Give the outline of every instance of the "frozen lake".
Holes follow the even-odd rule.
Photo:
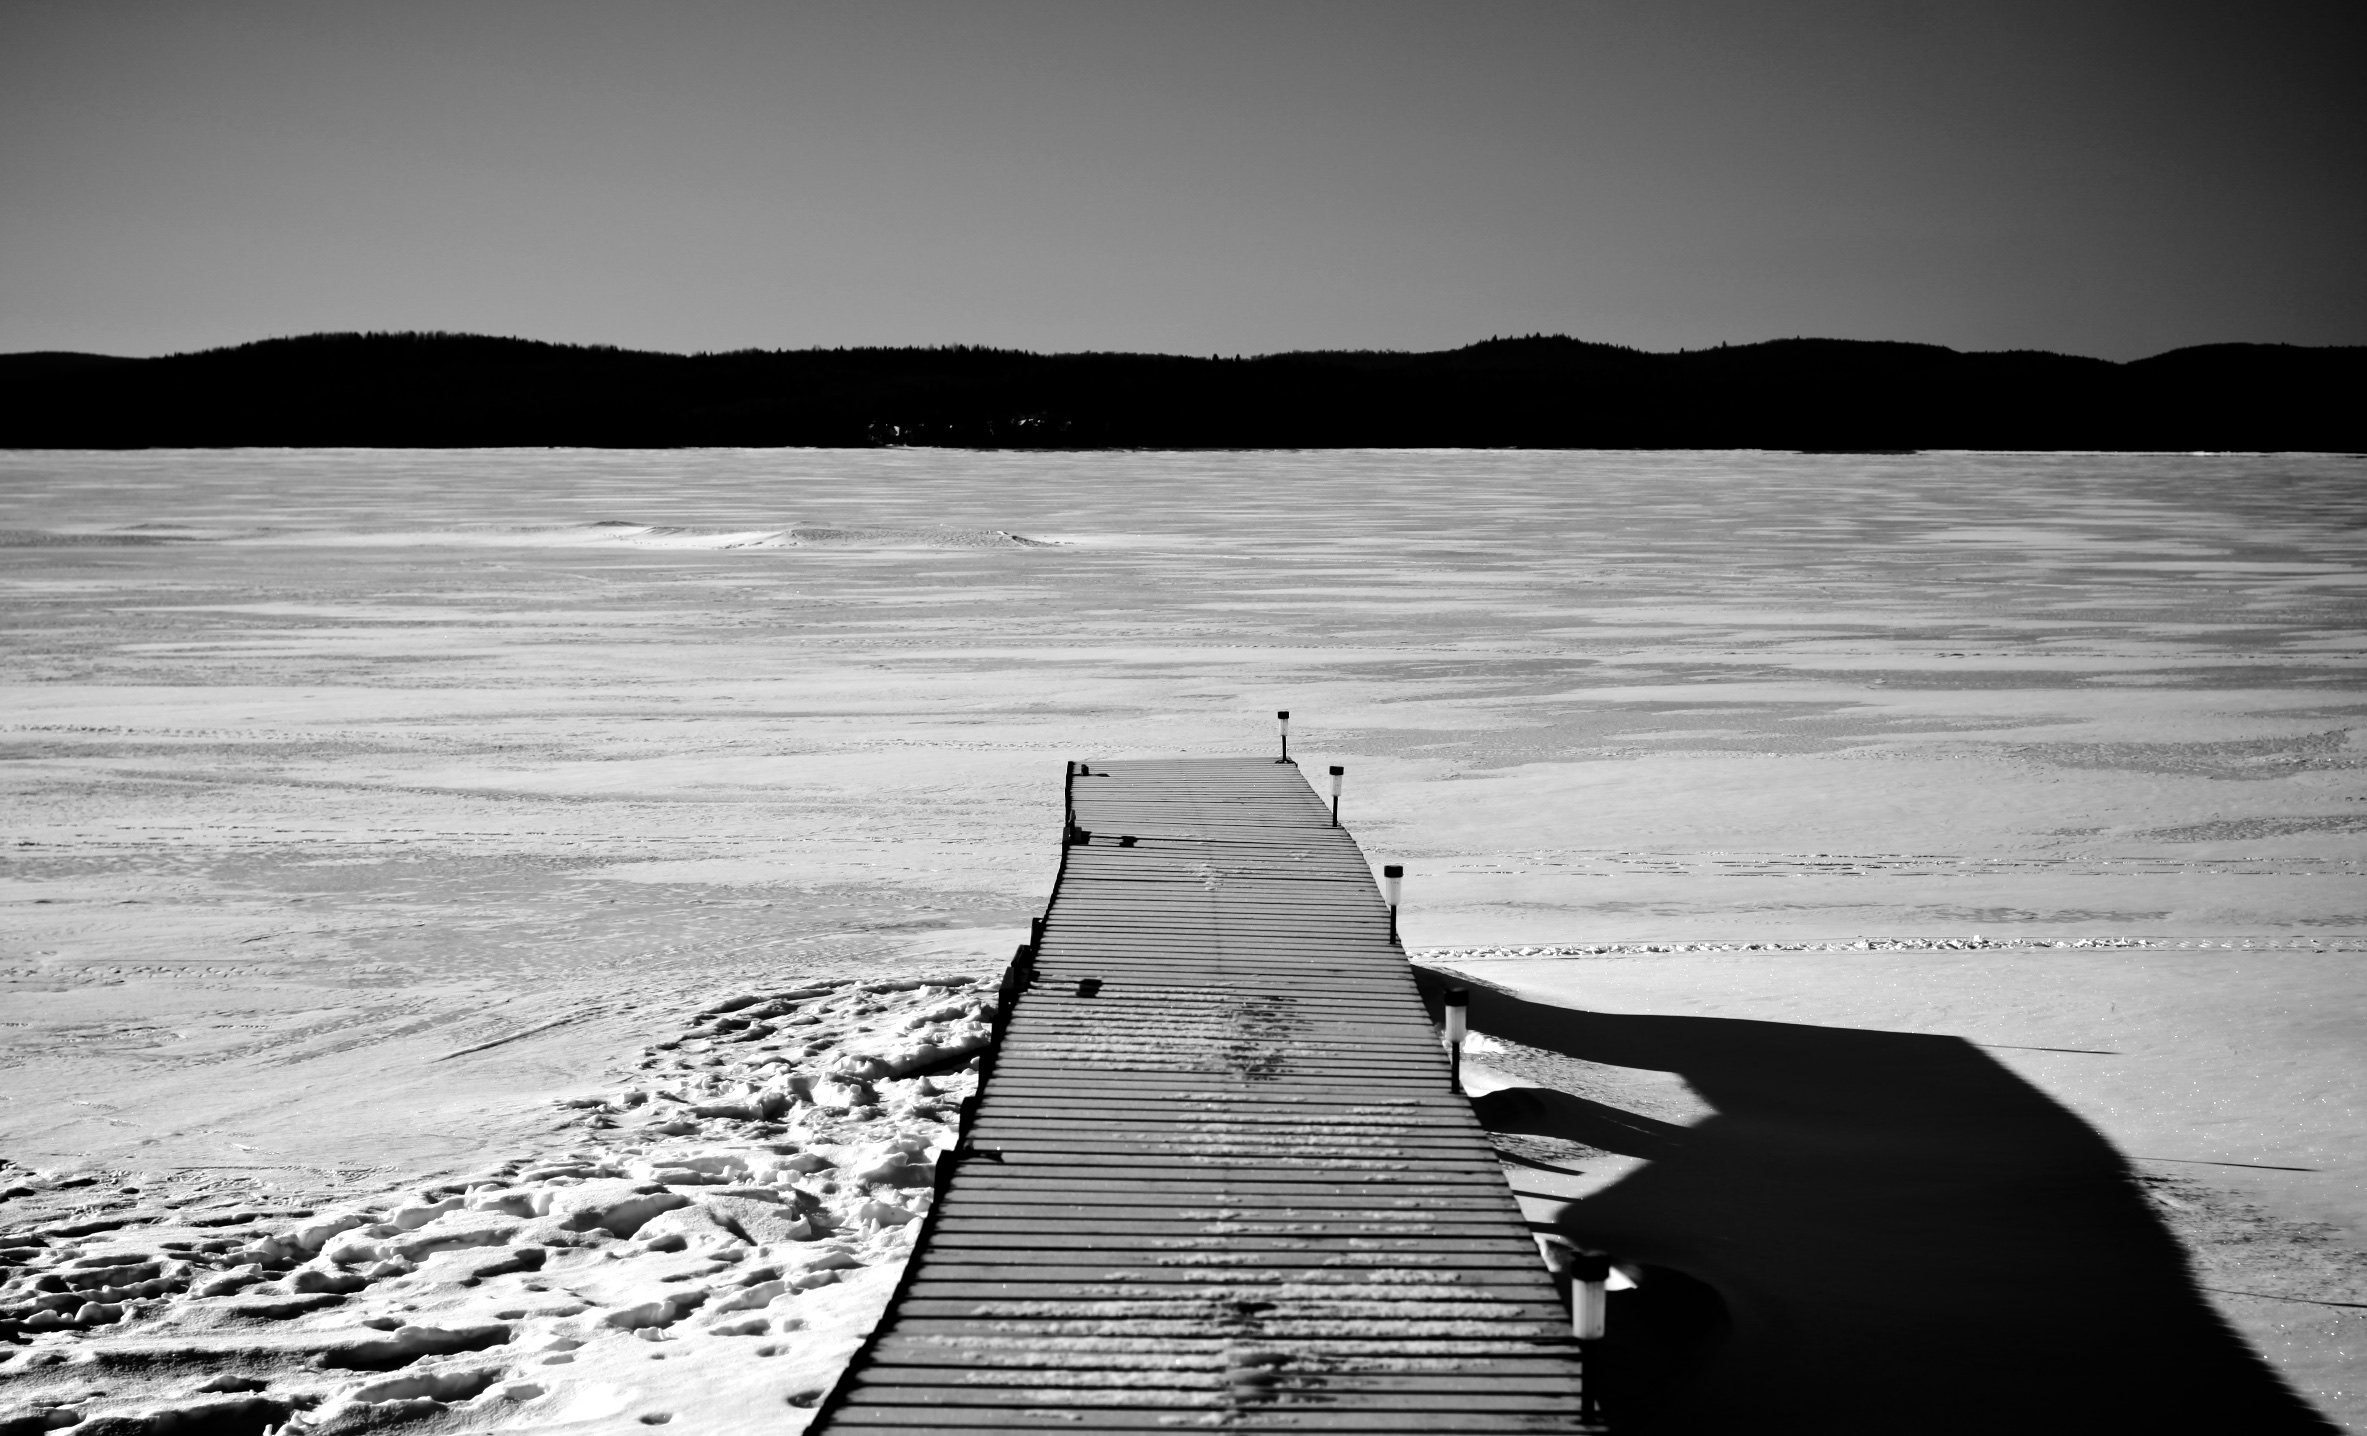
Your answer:
[[[962,911],[1023,907],[1043,886],[1047,767],[1068,755],[1232,751],[1266,744],[1273,709],[1292,708],[1307,756],[1351,763],[1350,809],[1369,849],[1413,863],[1417,943],[1994,934],[2323,935],[2367,931],[2358,868],[2365,536],[2358,461],[2296,458],[1487,454],[1005,454],[761,451],[739,453],[153,454],[0,458],[0,526],[186,540],[11,552],[11,707],[23,759],[237,782],[195,802],[379,823],[309,782],[371,802],[588,816],[588,801],[642,814],[625,840],[675,864],[641,878],[775,874],[792,882],[916,882]],[[889,529],[815,547],[747,547],[790,525]],[[978,543],[1011,532],[1060,546],[928,547],[940,525]],[[593,835],[549,833],[542,851],[565,855]],[[584,529],[602,520],[688,532]]]
[[[1406,936],[1418,948],[1779,942],[1784,953],[1485,960],[1609,1006],[1947,1032],[1980,1040],[2136,1155],[2181,1164],[2183,1233],[2206,1267],[2244,1245],[2291,1255],[2207,1285],[2356,1302],[2362,1216],[2356,955],[2367,929],[2366,463],[2339,457],[1446,453],[987,454],[919,451],[0,454],[10,855],[4,888],[8,1149],[29,1164],[285,1165],[293,1184],[416,1174],[539,1121],[531,1102],[599,1070],[636,1039],[615,1001],[783,971],[990,970],[1050,886],[1063,759],[1263,751],[1284,707],[1304,762],[1348,766],[1346,817],[1371,857],[1408,864]],[[2229,1299],[2228,1314],[2329,1403],[2340,1310]],[[1797,949],[1863,937],[1970,938],[2153,938],[2155,946],[1905,954]],[[541,1022],[556,1025],[472,1065],[418,1061]]]

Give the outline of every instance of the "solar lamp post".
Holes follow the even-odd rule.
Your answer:
[[[1445,990],[1443,1001],[1444,1033],[1450,1056],[1450,1090],[1461,1092],[1460,1069],[1464,1045],[1468,1030],[1467,1020],[1469,993],[1467,988],[1451,987]]]
[[[1388,940],[1393,944],[1399,943],[1398,913],[1404,869],[1402,865],[1388,864],[1382,869],[1382,890],[1389,914]]]
[[[1602,1417],[1600,1396],[1601,1342],[1606,1330],[1607,1293],[1611,1264],[1607,1254],[1574,1251],[1569,1268],[1571,1283],[1572,1333],[1581,1346],[1581,1420],[1601,1421]]]
[[[1339,811],[1344,775],[1344,767],[1340,765],[1331,765],[1328,770],[1330,779],[1331,793],[1331,827],[1339,827]]]
[[[1291,763],[1288,752],[1290,714],[1289,710],[1279,710],[1276,715],[1280,730],[1281,757],[1276,761],[1281,764]]]
[[[1571,1261],[1573,1337],[1581,1341],[1598,1341],[1606,1334],[1607,1292],[1611,1264],[1608,1255],[1581,1251],[1575,1253]]]

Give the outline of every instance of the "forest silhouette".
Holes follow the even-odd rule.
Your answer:
[[[0,355],[0,447],[125,448],[164,446],[608,447],[917,445],[991,448],[1271,448],[1404,447],[2359,451],[2367,448],[2367,349],[2228,344],[2181,349],[2124,364],[2034,351],[1960,352],[1934,345],[1801,338],[1662,354],[1556,336],[1505,337],[1440,352],[1295,352],[1240,358],[1114,353],[1043,354],[977,347],[812,349],[684,355],[456,334],[320,334],[147,359],[53,352]]]

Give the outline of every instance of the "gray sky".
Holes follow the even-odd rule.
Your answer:
[[[1230,354],[1297,348],[1434,348],[1535,330],[1666,349],[1803,334],[2130,356],[2213,340],[2367,343],[2367,4],[1951,0],[1550,3],[745,3],[0,0],[0,347],[148,354],[326,329],[451,329],[663,349],[953,343]]]

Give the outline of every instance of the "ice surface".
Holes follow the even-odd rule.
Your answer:
[[[838,982],[719,1004],[735,1012],[794,1002],[842,1049],[804,1064],[751,1048],[720,1068],[694,1064],[674,1038],[649,1045],[636,1067],[638,1102],[593,1095],[553,1100],[576,1147],[568,1163],[510,1162],[461,1189],[388,1193],[337,1212],[257,1224],[245,1241],[206,1241],[173,1210],[143,1212],[135,1235],[113,1236],[95,1250],[55,1225],[8,1231],[0,1328],[30,1346],[0,1366],[0,1421],[34,1427],[135,1418],[155,1429],[198,1420],[330,1434],[431,1417],[450,1429],[639,1426],[692,1414],[712,1429],[797,1430],[876,1317],[907,1255],[975,1071],[956,1058],[931,1077],[881,1078],[860,1110],[815,1101],[839,1066],[896,1059],[922,1034],[990,1014],[982,1000],[947,1001],[948,984]],[[693,1100],[720,1088],[770,1094],[751,1111]],[[199,1398],[226,1391],[263,1393],[243,1402]],[[86,1371],[115,1373],[95,1391]],[[712,1030],[712,1011],[686,1030]]]
[[[2360,461],[2342,456],[1597,454],[972,454],[868,451],[0,455],[0,530],[140,540],[8,547],[0,573],[9,859],[0,883],[1,1044],[11,1101],[0,1104],[0,1223],[89,1249],[162,1230],[233,1245],[174,1256],[244,1289],[199,1304],[300,1329],[371,1297],[299,1291],[235,1249],[364,1204],[501,1181],[478,1211],[539,1225],[532,1193],[657,1176],[634,1160],[698,1156],[710,1129],[915,1116],[936,1099],[895,1086],[902,1032],[805,1019],[810,979],[899,980],[1000,966],[1051,882],[1063,760],[1272,751],[1271,713],[1290,708],[1301,760],[1349,767],[1343,815],[1375,860],[1407,863],[1407,940],[1552,968],[1575,1001],[1967,1035],[2179,1183],[2172,1221],[2228,1317],[2323,1400],[2366,1422],[2349,1334],[2367,1240],[2356,940],[2367,931]],[[770,1245],[843,1216],[750,1196],[780,1179],[755,1171],[676,1189]],[[500,1410],[633,1424],[632,1387],[578,1381]],[[673,1153],[572,1145],[595,1118]],[[808,1360],[772,1329],[715,1346],[787,1346],[750,1367]],[[551,1253],[636,1247],[598,1227]],[[611,1069],[655,1038],[651,1069]]]

